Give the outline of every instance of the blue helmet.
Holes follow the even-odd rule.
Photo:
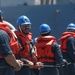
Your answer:
[[[67,27],[67,31],[69,29],[75,30],[75,24],[74,23],[70,23]]]
[[[36,44],[37,40],[38,37],[37,37],[33,39],[34,44]]]
[[[31,24],[31,23],[28,17],[23,15],[19,17],[17,21],[18,25],[20,25]]]
[[[47,24],[42,24],[39,29],[40,29],[40,33],[41,32],[51,31],[51,29],[49,25]]]

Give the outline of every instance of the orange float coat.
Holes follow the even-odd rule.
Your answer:
[[[62,36],[58,41],[62,42],[61,43],[60,47],[62,52],[67,52],[67,48],[66,43],[67,39],[72,36],[73,37],[75,38],[75,33],[73,32],[64,32],[62,35]]]
[[[26,37],[22,32],[16,31],[15,32],[15,33],[19,39],[20,39],[22,43],[22,47],[25,48],[23,50],[19,52],[19,56],[32,61],[36,61],[33,59],[36,59],[35,55],[34,58],[31,51],[30,45],[32,42],[32,33],[29,33]]]
[[[9,29],[7,24],[3,23],[1,24],[0,22],[0,29],[4,30],[9,36],[10,38],[10,44],[9,42],[11,49],[12,50],[14,55],[17,55],[19,51],[19,43],[18,43],[10,29]],[[1,56],[0,56],[1,59],[3,57]]]
[[[56,43],[56,41],[55,37],[51,36],[47,36],[43,37],[44,36],[37,38],[36,49],[37,47],[37,57],[40,62],[55,62],[55,57],[51,49],[52,47],[52,45],[55,41]]]

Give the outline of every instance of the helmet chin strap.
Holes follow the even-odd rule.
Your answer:
[[[20,24],[18,27],[20,32],[22,32],[23,34]]]
[[[30,28],[31,30],[31,26],[30,24]]]

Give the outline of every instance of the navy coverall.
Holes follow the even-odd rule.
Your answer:
[[[55,42],[52,46],[52,49],[51,49],[55,56],[55,59],[56,63],[54,63],[48,62],[44,62],[45,65],[56,65],[57,62],[59,64],[63,64],[64,62],[63,61],[63,57],[58,44],[56,43]],[[39,72],[39,75],[59,75],[59,73],[58,68],[54,67],[43,67],[45,68],[41,68]]]
[[[14,69],[9,66],[11,65],[7,65],[9,64],[4,60],[6,59],[3,59],[10,54],[12,54],[12,51],[9,44],[10,40],[10,38],[6,32],[2,30],[0,30],[0,54],[3,58],[0,58],[0,75],[15,75]]]
[[[71,62],[71,64],[65,67],[60,69],[59,72],[60,70],[60,75],[75,75],[75,63],[74,65],[75,61],[75,38],[73,38],[72,36],[68,38],[66,43],[68,52],[63,53],[64,60],[65,58],[70,64]]]

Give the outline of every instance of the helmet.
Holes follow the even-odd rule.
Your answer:
[[[31,23],[28,17],[23,15],[19,17],[17,21],[18,25],[20,25],[31,24]]]
[[[51,29],[49,25],[47,24],[42,24],[40,27],[40,32],[52,31],[51,30]]]
[[[67,31],[69,29],[75,30],[75,24],[74,23],[70,23],[67,27]]]
[[[37,40],[38,37],[37,37],[33,39],[34,44],[36,44]]]

